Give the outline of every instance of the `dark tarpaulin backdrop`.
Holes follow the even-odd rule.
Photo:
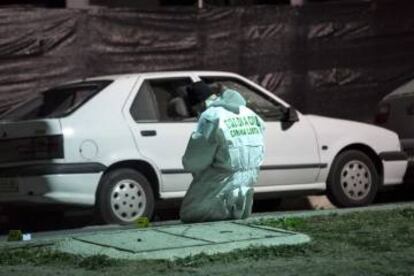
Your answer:
[[[267,6],[196,9],[192,7],[165,8],[149,11],[125,9],[75,10],[23,9],[0,9],[0,112],[36,92],[69,80],[107,74],[168,70],[221,70],[237,72],[261,84],[304,112],[365,121],[371,120],[380,99],[398,85],[414,76],[414,1],[386,1],[366,2],[357,1],[337,4],[312,4],[297,8],[286,6]]]

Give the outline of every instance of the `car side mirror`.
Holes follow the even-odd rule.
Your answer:
[[[281,121],[286,122],[293,123],[299,121],[299,117],[297,112],[293,107],[289,107],[285,110],[283,120]]]

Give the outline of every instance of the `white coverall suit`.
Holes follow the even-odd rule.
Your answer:
[[[183,200],[180,212],[180,217],[183,222],[198,222],[247,218],[251,213],[253,201],[253,187],[258,179],[259,169],[264,157],[264,124],[261,118],[246,106],[246,102],[240,94],[233,90],[226,90],[220,97],[207,105],[207,110],[201,114],[196,131],[192,135],[188,144],[182,160],[184,169],[192,173],[193,180]]]

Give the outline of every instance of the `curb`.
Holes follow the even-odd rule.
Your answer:
[[[376,211],[383,211],[397,209],[410,208],[414,208],[414,201],[411,202],[397,203],[376,205],[372,206],[364,207],[360,207],[341,209],[314,210],[298,211],[292,211],[274,212],[252,216],[244,221],[252,223],[260,219],[282,218],[299,217],[305,218],[308,217],[320,216],[339,215],[343,215],[356,212],[362,212],[369,211],[367,212]]]

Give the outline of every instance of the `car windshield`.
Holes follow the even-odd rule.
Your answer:
[[[86,82],[69,85],[51,89],[40,93],[34,97],[4,113],[0,118],[2,120],[30,120],[48,118],[59,118],[68,115],[85,103],[110,83],[107,81],[102,81],[98,82]]]

